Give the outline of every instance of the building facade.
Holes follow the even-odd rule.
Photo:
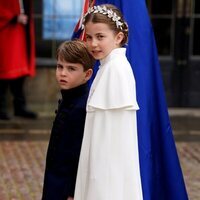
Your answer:
[[[167,0],[163,1],[159,0],[146,0],[155,35],[158,51],[161,69],[167,102],[169,107],[200,107],[200,27],[200,0]],[[34,15],[36,27],[35,29],[36,33],[36,47],[37,63],[38,67],[48,67],[50,68],[55,67],[55,54],[57,46],[59,45],[63,38],[53,37],[45,38],[44,33],[45,29],[44,24],[44,18],[49,16],[45,16],[45,0],[42,1],[38,0],[34,0]],[[65,18],[75,20],[79,14],[80,8],[76,6],[81,4],[81,0],[75,0],[78,2],[74,3],[70,0],[66,0],[66,3],[71,4],[72,8],[76,14],[70,14],[60,15],[58,11],[57,14],[53,13],[49,18],[51,20],[56,20],[59,18]],[[55,6],[58,0],[51,0],[50,2]],[[59,28],[55,26],[55,30]]]

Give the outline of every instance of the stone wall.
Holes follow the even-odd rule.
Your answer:
[[[57,106],[57,102],[60,97],[60,94],[58,86],[56,81],[55,74],[55,67],[37,67],[36,72],[36,76],[34,77],[28,77],[26,80],[25,87],[25,91],[27,103],[27,107],[32,110],[40,114],[41,115],[50,115],[54,114],[54,112]],[[8,94],[8,106],[11,113],[13,113],[12,97],[9,91]]]

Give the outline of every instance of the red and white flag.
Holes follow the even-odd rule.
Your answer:
[[[72,37],[73,38],[78,38],[82,40],[84,40],[85,34],[84,30],[82,28],[82,24],[83,18],[86,13],[88,10],[88,8],[93,6],[95,2],[95,0],[84,0],[83,6],[82,8],[82,12],[79,20],[75,27]]]

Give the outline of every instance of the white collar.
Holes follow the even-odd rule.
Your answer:
[[[115,48],[117,49],[113,49],[110,53],[109,55],[108,55],[104,58],[100,60],[101,67],[103,65],[113,58],[117,56],[117,57],[121,55],[123,55],[123,57],[126,53],[126,48]]]

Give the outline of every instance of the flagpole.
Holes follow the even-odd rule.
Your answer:
[[[24,7],[23,0],[19,0],[20,12],[22,14],[26,13],[25,12]]]
[[[89,7],[95,6],[94,5],[95,1],[93,0],[89,0]]]

